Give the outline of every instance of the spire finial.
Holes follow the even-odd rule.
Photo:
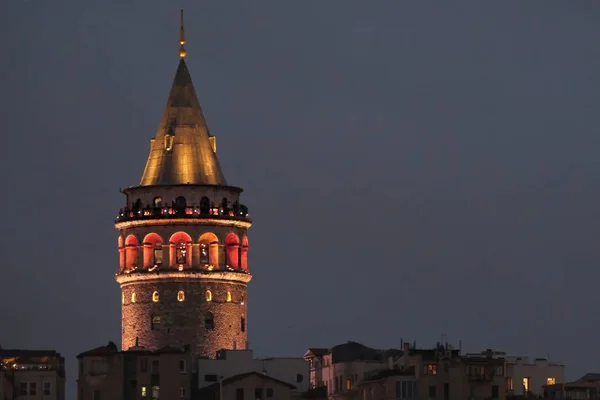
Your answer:
[[[184,46],[185,44],[184,19],[183,21],[183,8],[181,11],[181,15],[180,36],[180,45],[181,45],[179,53],[180,57],[183,58],[187,55],[187,53]]]

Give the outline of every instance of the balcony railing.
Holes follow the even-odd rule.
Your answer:
[[[251,222],[247,207],[243,205],[235,206],[229,208],[219,207],[200,207],[196,206],[188,207],[159,207],[129,208],[121,209],[117,217],[116,222],[122,222],[135,220],[154,219],[185,218],[212,219],[216,218],[221,219],[246,221]]]

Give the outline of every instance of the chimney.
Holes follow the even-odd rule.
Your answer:
[[[403,355],[404,367],[408,367],[409,356],[410,352],[409,350],[410,344],[408,343],[404,343],[403,346]]]

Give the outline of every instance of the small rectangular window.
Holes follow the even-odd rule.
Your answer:
[[[159,386],[153,386],[152,389],[152,399],[154,400],[158,400],[160,397],[160,390]]]
[[[185,373],[186,371],[186,361],[182,359],[183,360],[179,360],[179,369],[180,373]]]
[[[159,372],[159,360],[152,360],[151,367],[151,373],[154,374],[158,374]]]
[[[47,395],[51,395],[51,382],[44,382],[43,385],[43,394],[47,396]]]
[[[275,397],[273,395],[273,389],[271,388],[267,388],[266,391],[266,396],[267,398],[271,398]]]
[[[493,385],[491,389],[491,396],[494,400],[495,399],[499,398],[499,386],[497,385]]]
[[[29,386],[29,395],[32,396],[37,395],[37,386],[36,382],[31,382]]]
[[[244,400],[244,389],[242,388],[237,388],[236,391],[236,400]]]
[[[141,389],[141,397],[146,398],[147,396],[147,388],[146,386],[142,386]]]
[[[206,382],[216,382],[218,380],[217,375],[213,374],[208,374],[204,376],[205,383]]]
[[[431,398],[435,398],[436,396],[436,386],[429,386],[429,397]]]
[[[101,394],[100,390],[94,390],[93,393],[93,400],[101,400]]]
[[[20,395],[24,396],[28,395],[28,386],[27,382],[21,382],[20,385],[20,392],[19,390]]]
[[[148,360],[144,358],[140,360],[140,372],[143,373],[147,373],[148,369]]]
[[[254,399],[258,400],[262,400],[263,396],[262,395],[262,388],[255,388],[255,394]]]
[[[186,388],[184,387],[180,387],[180,397],[182,398],[186,397]]]

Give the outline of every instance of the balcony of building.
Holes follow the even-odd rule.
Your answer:
[[[178,207],[174,205],[169,207],[152,207],[154,206],[125,208],[120,210],[115,223],[137,220],[162,219],[179,219],[183,218],[202,219],[215,219],[234,220],[251,222],[247,206],[235,203],[230,207],[208,207],[194,206]]]

